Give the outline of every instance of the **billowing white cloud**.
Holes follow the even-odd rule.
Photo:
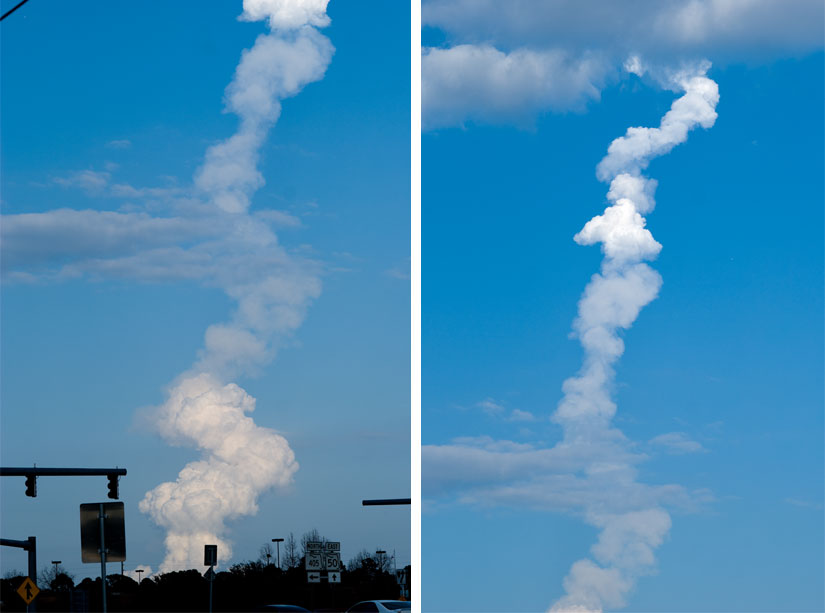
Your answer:
[[[243,12],[239,19],[246,21],[253,21],[268,20],[270,28],[274,30],[299,28],[308,25],[322,28],[331,22],[326,14],[326,8],[329,0],[243,0]]]
[[[233,79],[226,91],[226,108],[240,117],[240,127],[233,136],[207,149],[204,163],[195,175],[195,186],[220,209],[232,213],[239,213],[248,210],[250,195],[264,184],[264,180],[257,168],[259,149],[271,125],[278,119],[281,109],[280,101],[297,93],[307,84],[322,78],[331,59],[334,50],[329,40],[313,28],[303,28],[296,33],[283,37],[275,33],[260,35],[251,49],[244,52]]]
[[[165,572],[185,567],[202,554],[204,543],[217,543],[222,560],[231,559],[231,544],[221,538],[225,532],[225,520],[258,512],[256,500],[260,492],[271,487],[287,485],[298,468],[293,453],[285,439],[273,430],[257,426],[247,414],[254,410],[256,401],[236,384],[224,385],[210,375],[201,374],[183,378],[170,391],[169,399],[157,410],[156,421],[159,432],[172,443],[198,447],[205,457],[184,467],[175,482],[162,483],[146,494],[139,507],[159,525],[167,529],[166,543],[168,552],[160,571]]]

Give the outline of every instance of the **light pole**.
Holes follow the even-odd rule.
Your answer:
[[[135,571],[138,575],[139,581],[138,579],[139,586],[142,580],[141,574],[144,572],[144,569],[136,569],[136,571]]]
[[[382,572],[384,571],[383,564],[383,557],[381,557],[387,553],[385,550],[376,550],[376,555],[378,556],[379,566],[379,567]]]
[[[272,541],[276,543],[277,557],[277,565],[280,570],[280,564],[280,542],[282,542],[285,540],[282,538],[273,538]]]
[[[63,562],[58,560],[57,561],[53,560],[50,562],[55,565],[54,578],[55,579],[57,578],[58,574],[58,566]]]

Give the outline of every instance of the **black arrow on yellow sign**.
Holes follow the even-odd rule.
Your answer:
[[[17,590],[17,592],[27,605],[31,603],[40,591],[34,582],[28,576]]]

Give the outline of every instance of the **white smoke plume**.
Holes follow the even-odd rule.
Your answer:
[[[562,445],[575,447],[622,436],[609,424],[617,408],[611,397],[615,363],[625,350],[620,331],[631,327],[642,308],[657,297],[662,277],[644,262],[656,258],[662,247],[646,228],[643,214],[653,210],[656,182],[640,174],[652,158],[666,153],[686,139],[689,131],[697,126],[708,128],[714,125],[719,97],[717,84],[704,75],[709,65],[702,65],[691,71],[684,71],[671,77],[672,85],[685,93],[674,102],[658,128],[628,128],[626,135],[613,141],[597,170],[598,179],[611,182],[607,198],[612,204],[601,214],[591,219],[574,238],[581,245],[601,243],[604,256],[600,273],[594,275],[581,298],[574,330],[584,349],[583,365],[579,373],[563,383],[564,396],[552,418],[565,430]],[[601,530],[598,541],[590,550],[595,560],[583,559],[574,563],[563,583],[566,594],[551,607],[551,611],[601,611],[606,607],[621,607],[639,577],[652,572],[655,567],[654,551],[668,534],[671,524],[670,516],[657,501],[642,500],[636,505],[628,505],[626,498],[615,505],[596,498],[584,507],[585,521]],[[617,456],[612,463],[606,464],[596,460],[585,471],[587,481],[609,480],[615,491],[630,491],[636,483],[634,467]]]
[[[270,33],[259,36],[252,48],[244,52],[225,94],[226,109],[240,117],[237,133],[207,150],[204,162],[195,175],[195,186],[231,231],[226,239],[212,243],[214,249],[230,251],[222,256],[229,263],[217,272],[212,281],[238,302],[230,322],[209,326],[198,361],[171,386],[166,402],[154,412],[155,428],[170,443],[197,447],[203,457],[184,466],[175,482],[162,483],[146,494],[139,508],[167,531],[165,558],[159,570],[164,572],[202,566],[203,544],[218,544],[219,561],[231,558],[231,544],[226,540],[227,520],[257,512],[256,498],[268,488],[289,484],[298,466],[287,440],[273,430],[257,426],[247,414],[254,410],[256,400],[227,378],[250,373],[273,358],[279,342],[301,324],[310,301],[321,292],[317,276],[289,257],[267,225],[248,213],[251,194],[265,182],[257,167],[260,148],[281,111],[281,100],[296,94],[307,84],[322,78],[334,52],[331,42],[314,28],[328,25],[327,0],[244,0],[242,21],[268,20]],[[243,258],[249,251],[256,251],[256,258]]]

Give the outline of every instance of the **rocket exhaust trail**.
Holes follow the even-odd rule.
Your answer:
[[[657,128],[628,128],[626,135],[613,141],[597,169],[598,179],[611,183],[607,196],[611,205],[585,225],[573,240],[582,245],[601,243],[604,256],[599,273],[593,275],[580,300],[574,331],[584,350],[583,364],[578,374],[563,383],[564,394],[552,419],[564,429],[564,445],[622,445],[625,437],[610,425],[617,408],[611,397],[615,363],[625,350],[619,331],[630,328],[643,307],[657,297],[662,277],[644,261],[655,259],[662,247],[646,228],[643,214],[653,210],[656,182],[641,174],[651,159],[664,154],[687,139],[688,132],[696,126],[711,128],[717,116],[715,108],[719,98],[717,84],[705,76],[707,65],[671,77],[672,85],[685,92],[674,103]],[[630,496],[620,500],[587,504],[583,510],[586,522],[600,529],[598,542],[590,548],[593,557],[575,561],[563,582],[565,594],[549,611],[601,611],[606,607],[623,607],[638,577],[651,573],[655,566],[654,550],[662,543],[671,526],[670,514],[652,496],[633,502]],[[637,483],[634,466],[620,460],[612,463],[592,462],[581,479],[595,488],[601,483],[609,483],[619,492],[630,492]]]
[[[225,96],[226,109],[240,117],[236,134],[209,148],[193,182],[207,205],[222,213],[219,218],[227,227],[228,239],[216,246],[222,257],[238,263],[214,282],[238,303],[230,321],[208,327],[198,361],[171,385],[166,402],[155,411],[154,426],[169,443],[196,447],[203,457],[184,466],[174,482],[162,483],[147,493],[138,507],[166,531],[166,555],[160,569],[164,572],[201,566],[204,543],[218,544],[219,561],[231,558],[231,546],[225,537],[227,519],[257,513],[257,497],[270,487],[288,485],[299,466],[287,441],[274,430],[257,426],[248,415],[255,407],[255,399],[228,378],[251,372],[273,359],[279,342],[300,326],[309,303],[320,294],[320,282],[314,270],[287,254],[268,225],[248,213],[251,195],[265,182],[257,167],[259,149],[281,112],[281,100],[297,94],[306,84],[322,79],[334,51],[331,42],[316,29],[330,23],[326,13],[327,0],[244,0],[241,20],[269,20],[270,33],[260,35],[251,49],[244,51]]]

